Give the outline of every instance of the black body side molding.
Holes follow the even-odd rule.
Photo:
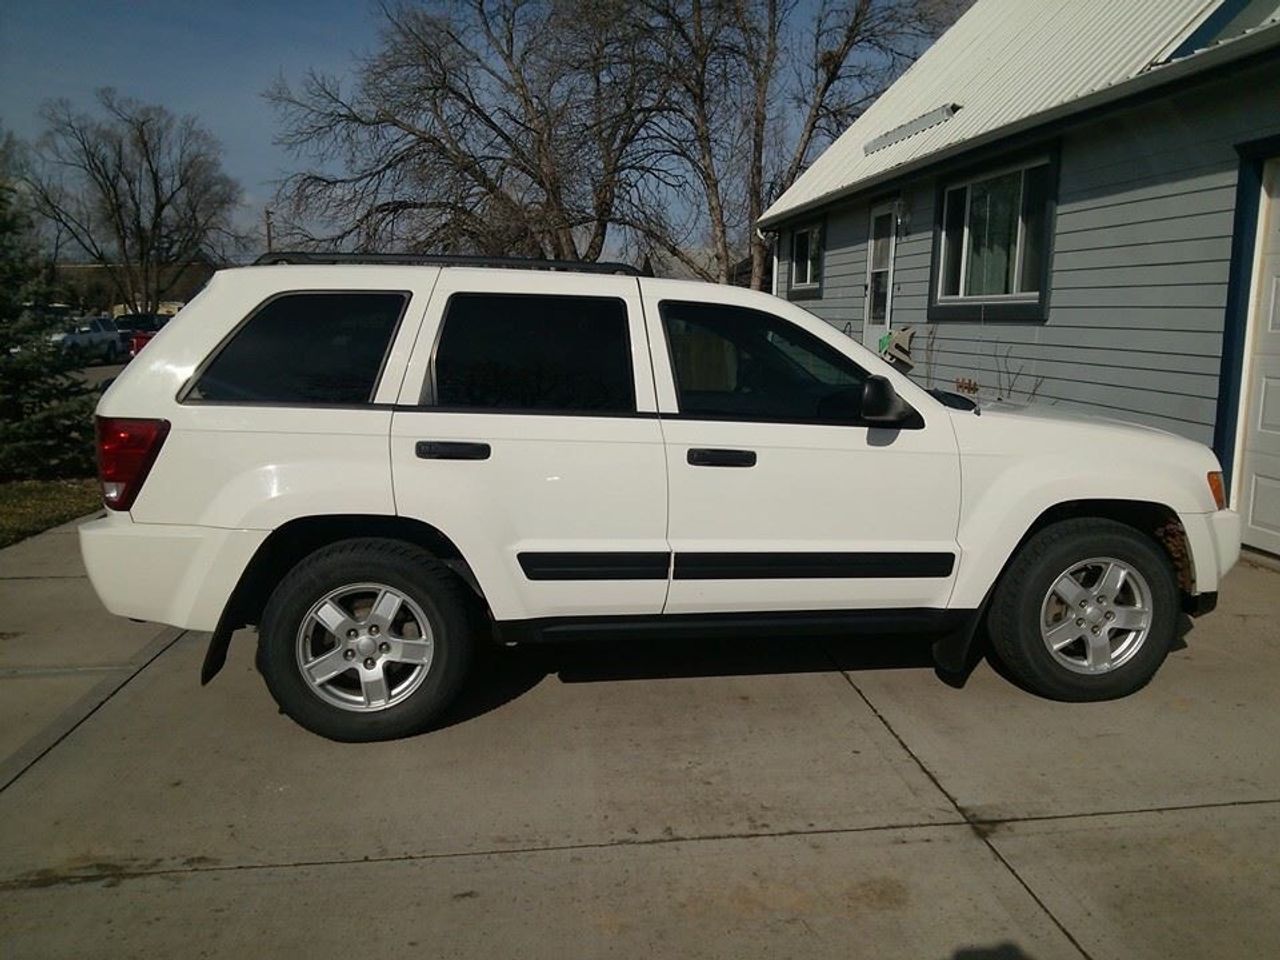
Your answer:
[[[666,580],[669,571],[670,553],[665,551],[605,552],[521,552],[516,557],[527,579],[532,581],[567,580]]]
[[[687,552],[675,554],[674,580],[706,579],[901,578],[940,578],[950,576],[956,559],[952,553],[904,552]]]

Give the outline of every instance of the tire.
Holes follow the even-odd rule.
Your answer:
[[[402,541],[370,538],[345,540],[320,549],[296,565],[277,585],[266,605],[259,628],[258,667],[281,710],[302,726],[329,739],[347,742],[386,740],[421,732],[440,716],[456,696],[471,662],[474,630],[473,601],[459,578],[420,548]],[[304,661],[315,680],[304,674]]]
[[[1174,641],[1181,608],[1176,575],[1169,557],[1158,543],[1129,526],[1110,520],[1095,518],[1061,521],[1038,532],[1018,551],[995,590],[987,620],[992,650],[1014,680],[1036,693],[1060,701],[1095,701],[1121,698],[1144,687],[1162,664]],[[1105,596],[1110,588],[1117,596]]]

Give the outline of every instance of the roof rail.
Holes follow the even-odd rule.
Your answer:
[[[581,272],[640,276],[641,272],[634,266],[620,262],[594,262],[512,257],[465,255],[378,253],[330,253],[298,251],[265,253],[255,260],[253,265],[300,264],[325,265],[353,264],[427,265],[503,268]]]

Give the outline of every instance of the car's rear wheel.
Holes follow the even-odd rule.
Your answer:
[[[307,729],[338,741],[387,740],[421,731],[440,715],[457,693],[471,657],[473,624],[466,589],[454,574],[419,548],[393,539],[357,539],[322,548],[297,565],[277,586],[266,606],[260,626],[258,662],[269,689],[284,712]]]
[[[1112,699],[1132,693],[1147,683],[1165,659],[1175,637],[1180,606],[1175,572],[1163,547],[1133,528],[1106,519],[1079,519],[1054,524],[1036,533],[1014,558],[994,594],[988,620],[993,651],[1015,679],[1037,693],[1059,700],[1080,701]]]

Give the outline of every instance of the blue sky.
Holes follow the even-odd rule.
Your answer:
[[[123,94],[197,116],[223,144],[225,169],[245,187],[247,215],[255,218],[273,191],[272,182],[288,164],[288,157],[271,142],[276,129],[273,112],[260,93],[280,74],[294,81],[312,66],[326,72],[345,73],[354,55],[374,48],[378,23],[370,0],[314,0],[292,3],[281,0],[79,0],[0,0],[0,124],[26,139],[34,138],[41,130],[37,112],[44,99],[64,97],[87,109],[97,88],[114,85]]]

